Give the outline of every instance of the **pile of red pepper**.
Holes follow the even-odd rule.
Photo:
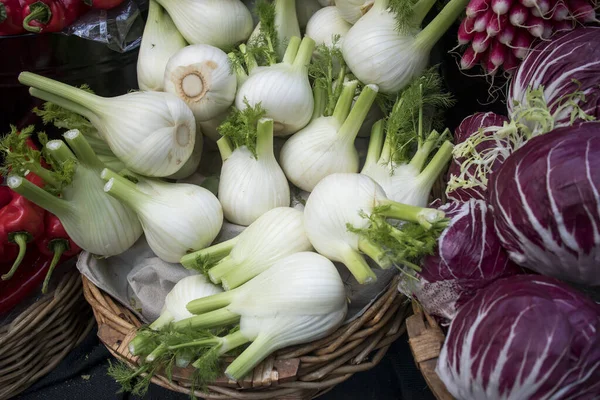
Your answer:
[[[42,292],[46,294],[52,272],[58,263],[79,253],[81,249],[70,239],[58,218],[14,192],[6,186],[0,186],[0,270],[2,274],[0,282],[0,314],[8,311],[25,298],[43,282]],[[30,172],[25,178],[39,186],[44,186],[43,180]],[[35,149],[35,143],[28,138],[27,144]],[[4,179],[0,176],[0,185]]]
[[[111,9],[121,4],[125,0],[0,0],[0,36],[15,35],[32,32],[34,33],[59,32],[72,24],[77,20],[91,8],[102,9]]]

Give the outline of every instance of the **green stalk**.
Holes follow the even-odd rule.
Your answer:
[[[233,149],[232,145],[230,141],[227,137],[223,136],[216,142],[223,162],[225,162],[231,155],[233,151]]]
[[[413,20],[414,26],[420,27],[424,19],[431,9],[436,2],[436,0],[420,0],[412,7],[413,15]]]
[[[238,241],[238,237],[235,237],[229,240],[183,256],[180,262],[186,269],[198,269],[201,265],[201,263],[205,263],[209,264],[220,260],[228,255]]]
[[[302,40],[296,55],[294,59],[293,64],[294,68],[298,69],[305,68],[311,61],[316,44],[314,40],[308,37],[304,37]],[[294,37],[289,41],[290,41],[296,37]]]
[[[240,331],[238,331],[222,337],[218,337],[190,342],[168,348],[172,350],[177,350],[183,348],[194,347],[203,346],[201,347],[210,346],[219,346],[219,354],[222,355],[232,350],[249,342],[249,339],[244,336]],[[195,363],[192,365],[197,368],[200,367]]]
[[[190,301],[186,306],[188,311],[193,314],[201,314],[222,308],[228,306],[231,302],[234,292],[230,291],[231,292],[224,292],[205,297]]]
[[[391,263],[385,259],[385,251],[380,248],[364,237],[359,238],[358,246],[359,250],[365,254],[377,263],[380,267],[384,269],[388,269],[391,265]]]
[[[384,132],[384,119],[376,121],[372,128],[371,135],[369,140],[368,151],[363,170],[368,167],[375,165],[378,163],[382,154],[384,139],[385,139]]]
[[[250,74],[254,68],[258,67],[258,64],[254,55],[248,52],[245,44],[241,44],[239,47],[244,59],[248,73]]]
[[[69,85],[29,72],[23,72],[19,75],[18,79],[20,83],[33,88],[38,89],[68,100],[81,106],[93,112],[96,109],[101,106],[103,99],[100,97]],[[75,109],[70,111],[78,112]],[[56,104],[62,106],[61,104],[55,103]]]
[[[156,348],[156,337],[151,332],[145,331],[141,331],[143,332],[138,332],[134,339],[129,343],[128,348],[130,353],[137,356],[142,355],[146,355],[153,351],[152,350]]]
[[[226,274],[231,271],[235,269],[239,266],[239,263],[232,258],[228,255],[222,259],[213,267],[209,269],[208,274],[209,277],[213,283],[217,284],[221,282],[221,278]]]
[[[262,118],[258,121],[257,128],[257,143],[256,145],[257,159],[261,159],[270,158],[274,159],[273,138],[273,119],[269,118]]]
[[[428,137],[426,141],[421,145],[419,147],[415,154],[409,163],[413,167],[418,171],[422,170],[437,140],[440,136],[438,132],[434,130]]]
[[[423,187],[431,187],[445,168],[452,157],[453,145],[450,141],[445,141],[423,171],[419,175],[417,179],[423,183]]]
[[[39,163],[35,162],[28,165],[28,169],[33,173],[41,178],[45,183],[50,185],[56,188],[60,187],[60,183],[52,174],[47,168],[43,168]]]
[[[99,159],[94,152],[92,148],[81,133],[77,130],[70,130],[63,135],[65,139],[74,152],[80,164],[85,165],[95,170],[101,170],[105,168],[104,164]]]
[[[400,203],[387,199],[379,202],[379,207],[374,212],[375,214],[389,218],[418,223],[427,229],[431,228],[433,223],[441,221],[445,216],[444,212],[435,209],[419,207]]]
[[[282,62],[288,64],[293,65],[300,47],[301,41],[299,37],[295,36],[291,37],[283,57]]]
[[[51,140],[46,144],[46,148],[52,157],[59,163],[64,163],[70,161],[74,161],[78,162],[77,158],[64,142],[60,140]]]
[[[416,35],[416,39],[414,45],[416,50],[427,51],[428,53],[466,8],[466,6],[470,0],[451,0],[424,29]]]
[[[29,91],[30,95],[39,99],[50,102],[71,111],[83,116],[91,120],[97,118],[95,114],[83,106],[72,101],[63,98],[48,92],[38,89],[34,88],[30,88]]]
[[[342,262],[350,271],[358,282],[360,284],[370,283],[374,283],[377,279],[376,275],[371,269],[367,263],[362,255],[357,251],[348,246],[343,252],[342,256]]]
[[[319,87],[315,87],[313,90],[314,106],[313,113],[311,119],[311,121],[323,116],[325,108],[326,100],[326,94],[323,88]]]
[[[42,288],[42,293],[46,294],[48,290],[50,279],[52,275],[54,270],[61,258],[63,253],[67,250],[67,244],[65,240],[59,239],[50,243],[55,243],[53,246],[53,250],[54,254],[52,259],[51,264],[44,280]]]
[[[369,84],[364,87],[348,116],[337,133],[340,137],[352,142],[354,141],[368,113],[377,95],[378,90],[376,85],[371,85]]]
[[[224,308],[199,315],[198,315],[176,322],[173,325],[174,329],[178,330],[185,329],[208,329],[226,326],[238,323],[240,319],[240,315],[229,311]]]
[[[388,135],[386,135],[380,157],[379,162],[383,164],[386,164],[392,161],[391,159],[392,157],[392,152],[391,137]]]
[[[166,312],[162,313],[156,320],[151,323],[149,327],[153,330],[158,331],[156,330],[160,330],[170,323],[174,320],[174,318],[170,312],[166,311]]]
[[[140,205],[152,200],[151,197],[137,189],[135,184],[125,178],[118,176],[110,178],[104,187],[104,191],[121,202],[129,206],[134,210],[138,209]]]
[[[260,274],[264,270],[256,268],[256,265],[254,269],[242,268],[242,267],[231,270],[221,277],[221,283],[224,289],[228,291],[236,288]],[[263,267],[262,265],[259,267]]]
[[[226,376],[234,381],[238,381],[242,379],[255,368],[254,367],[270,355],[275,349],[273,338],[263,335],[259,335],[228,367],[225,372]]]
[[[27,180],[17,176],[9,176],[7,180],[7,185],[14,191],[18,193],[30,201],[60,218],[73,211],[71,205],[66,201],[54,196]]]
[[[338,122],[342,126],[347,118],[348,118],[358,83],[357,79],[346,83],[344,83],[342,92],[336,103],[336,105],[332,115]]]
[[[180,344],[167,347],[170,350],[178,350],[188,348],[204,346],[215,346],[221,344],[222,338],[216,337],[212,337],[207,339],[201,339],[192,341],[185,343]]]
[[[162,343],[161,343],[146,357],[146,361],[148,362],[152,362],[163,355],[167,353],[169,350],[166,344]]]
[[[12,266],[8,273],[1,276],[1,280],[8,280],[12,278],[15,273],[22,262],[26,253],[27,248],[27,244],[29,240],[29,235],[26,233],[17,233],[12,236],[12,240],[8,239],[18,245],[19,249],[19,253]]]

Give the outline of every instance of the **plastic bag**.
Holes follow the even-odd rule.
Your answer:
[[[134,49],[140,45],[144,27],[144,19],[141,12],[147,10],[148,6],[148,0],[125,0],[121,5],[109,10],[92,9],[73,24],[64,30],[63,33],[106,44],[112,50],[123,53]]]

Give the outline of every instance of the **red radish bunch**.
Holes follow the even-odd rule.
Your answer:
[[[466,46],[460,62],[461,69],[467,70],[480,63],[487,75],[494,75],[501,70],[512,73],[526,55],[534,41],[538,39],[548,39],[556,32],[573,29],[577,23],[587,23],[597,21],[596,16],[597,0],[471,0],[466,9],[466,18],[461,22],[458,32],[458,41],[460,46]]]

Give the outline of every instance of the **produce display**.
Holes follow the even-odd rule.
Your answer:
[[[139,88],[116,97],[100,97],[86,86],[76,87],[23,70],[17,80],[45,103],[33,112],[63,135],[50,138],[33,126],[12,131],[1,139],[4,183],[0,188],[1,292],[0,313],[10,309],[42,282],[45,293],[56,264],[83,251],[85,256],[108,258],[125,254],[143,237],[155,257],[191,276],[179,280],[165,297],[160,316],[138,330],[128,348],[138,364],[113,363],[108,372],[126,390],[142,396],[156,373],[171,377],[173,368],[188,368],[194,388],[204,388],[224,374],[231,382],[242,382],[260,362],[281,349],[322,339],[343,326],[349,316],[347,285],[375,285],[379,268],[400,274],[399,290],[449,331],[436,368],[439,377],[456,399],[592,399],[600,397],[600,305],[585,294],[600,287],[600,71],[600,28],[595,26],[595,3],[580,1],[449,0],[436,8],[433,0],[256,1],[250,8],[240,0],[150,0],[137,66]],[[504,90],[507,105],[502,112],[485,109],[466,117],[453,133],[445,124],[445,113],[456,104],[438,67],[430,62],[435,44],[452,28],[458,28],[459,44],[466,47],[460,63],[465,70],[480,62],[488,76],[503,70],[513,77]],[[52,32],[52,11],[68,3],[40,1],[25,6],[8,0],[0,3],[0,29],[7,32],[21,24]],[[203,162],[210,156],[217,168],[208,172]],[[117,2],[93,1],[92,7],[109,7]],[[228,237],[232,225],[240,230]]]

